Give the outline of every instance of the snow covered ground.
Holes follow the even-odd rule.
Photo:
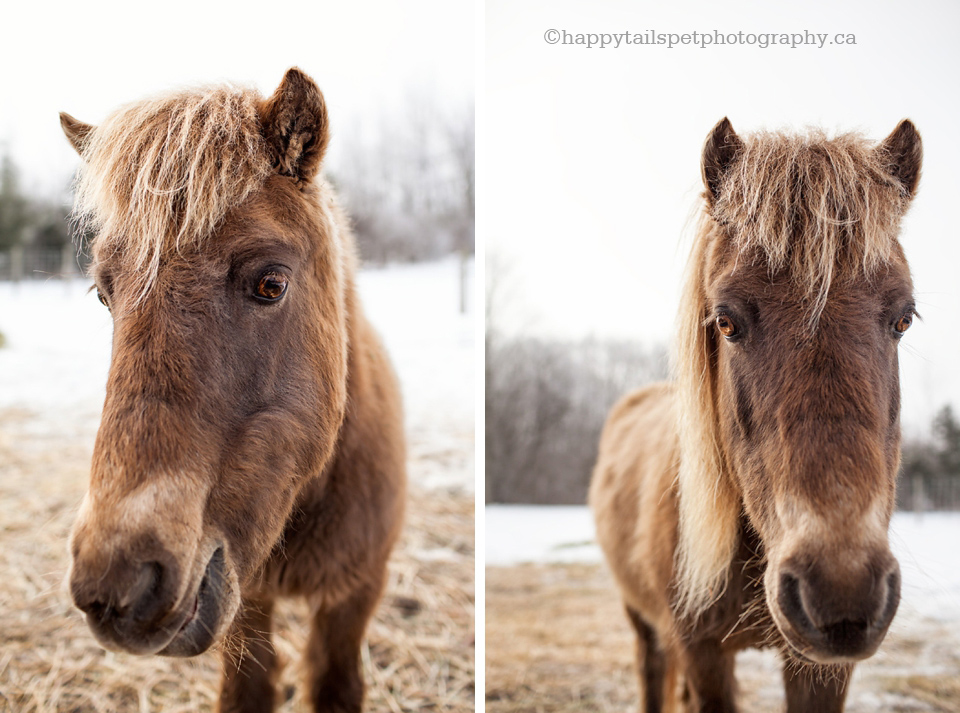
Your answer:
[[[596,542],[592,515],[586,506],[486,505],[485,510],[485,565],[506,566],[525,563],[545,563],[602,562],[602,554]]]
[[[366,313],[385,341],[403,386],[409,454],[413,465],[411,474],[427,487],[453,487],[474,491],[475,401],[475,344],[473,294],[473,262],[469,267],[467,287],[467,315],[460,314],[459,261],[454,258],[438,262],[407,265],[362,271],[359,277],[359,289]]]
[[[474,325],[472,304],[465,315],[459,312],[459,263],[455,258],[435,262],[367,270],[359,274],[358,285],[367,314],[386,342],[401,380],[404,394],[412,477],[428,487],[452,487],[472,491],[474,487]],[[0,409],[18,409],[22,414],[22,431],[73,437],[94,433],[99,419],[110,356],[111,324],[109,313],[88,290],[91,282],[77,277],[71,281],[26,281],[18,284],[0,283],[0,330],[7,344],[0,351]],[[472,263],[469,272],[468,295],[472,295]]]
[[[902,599],[899,616],[906,613],[960,624],[960,513],[898,513],[894,515],[891,527],[891,547],[901,566],[902,580]],[[592,516],[587,506],[537,506],[489,505],[485,508],[486,546],[485,564],[503,566],[531,562],[601,562],[602,554],[595,542]]]

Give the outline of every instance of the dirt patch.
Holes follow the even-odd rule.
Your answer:
[[[126,713],[130,712],[203,713],[214,710],[221,667],[215,651],[193,659],[142,658],[106,652],[97,646],[63,587],[67,566],[66,539],[86,484],[93,432],[66,439],[37,428],[29,411],[0,411],[0,713]],[[363,654],[369,711],[472,711],[474,707],[474,508],[472,495],[412,489],[405,532],[391,564],[387,593],[368,632]],[[284,666],[280,681],[281,713],[307,711],[301,696],[299,660],[307,629],[306,609],[288,601],[279,607],[274,640]]]
[[[637,686],[634,665],[634,641],[611,576],[602,565],[524,565],[486,568],[486,713],[619,713],[637,710]],[[950,713],[960,712],[960,633],[944,623],[911,616],[900,614],[878,654],[857,668],[848,698],[847,713],[927,711]],[[737,670],[742,711],[752,713],[782,710],[784,706],[779,661],[774,651],[748,651],[738,655]]]

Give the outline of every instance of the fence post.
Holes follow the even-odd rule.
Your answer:
[[[912,489],[913,510],[917,513],[923,513],[926,509],[926,497],[925,478],[914,476],[911,480]]]
[[[14,283],[18,283],[22,280],[24,271],[24,251],[22,245],[14,245],[10,247],[11,278]]]
[[[62,278],[66,281],[70,281],[77,273],[77,265],[75,248],[70,242],[62,247],[61,254],[61,268],[60,273]]]
[[[468,288],[467,282],[468,266],[468,257],[466,249],[461,249],[459,253],[459,310],[460,314],[466,314],[467,310]]]

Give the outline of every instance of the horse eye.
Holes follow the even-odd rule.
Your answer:
[[[733,320],[726,314],[717,315],[716,322],[717,328],[725,338],[730,339],[738,335],[739,331]]]
[[[256,289],[256,297],[262,301],[270,302],[274,302],[280,299],[285,294],[288,284],[287,278],[281,274],[277,273],[267,273],[261,277]]]
[[[912,324],[912,315],[908,312],[901,316],[894,326],[894,329],[898,336],[906,332]]]
[[[101,304],[105,306],[109,309],[109,305],[102,291],[98,287],[97,292],[97,297]]]

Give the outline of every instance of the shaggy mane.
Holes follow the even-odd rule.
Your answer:
[[[765,258],[771,272],[786,270],[794,282],[804,290],[811,304],[811,326],[815,326],[826,301],[830,286],[838,272],[869,275],[891,259],[901,216],[909,199],[901,183],[888,172],[882,152],[876,150],[876,144],[853,132],[829,139],[821,129],[814,129],[801,136],[775,132],[760,132],[744,137],[742,150],[722,180],[720,196],[710,210],[711,222],[729,228],[738,253],[745,259]]]
[[[82,166],[77,179],[76,213],[82,228],[96,235],[93,245],[93,259],[121,250],[130,268],[140,276],[144,294],[154,281],[163,254],[186,245],[200,245],[229,211],[262,185],[272,169],[257,110],[262,98],[256,91],[227,86],[174,93],[122,107],[92,131],[84,145]]]
[[[714,202],[704,193],[704,212],[697,229],[681,300],[674,368],[678,385],[681,462],[678,476],[680,517],[677,600],[681,613],[696,617],[724,592],[727,572],[739,540],[741,501],[724,462],[719,440],[713,359],[716,346],[709,336],[709,308],[705,285],[709,247],[716,240],[733,242],[739,261],[765,261],[772,274],[785,271],[810,305],[810,329],[815,329],[833,281],[840,276],[869,275],[896,258],[898,225],[911,197],[889,170],[884,152],[857,134],[845,134],[829,140],[822,131],[814,130],[803,136],[764,131],[742,138],[743,145],[722,179],[718,198]]]

